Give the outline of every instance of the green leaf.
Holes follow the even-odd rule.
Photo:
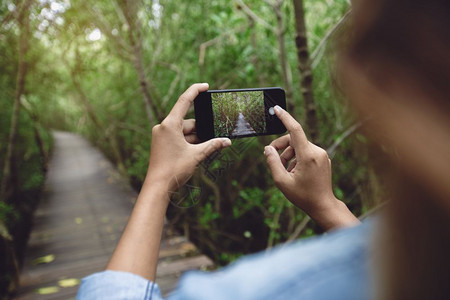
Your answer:
[[[58,282],[59,286],[65,288],[69,287],[73,287],[79,285],[80,281],[79,279],[75,278],[69,278],[67,279],[59,280]]]
[[[37,265],[38,264],[50,263],[54,261],[55,260],[55,256],[54,254],[51,254],[37,258],[33,261],[33,264]]]
[[[2,220],[0,220],[0,236],[1,236],[5,239],[11,241],[12,239],[11,234],[10,236],[9,231],[4,224]]]
[[[45,295],[57,293],[59,291],[59,287],[57,286],[48,286],[50,287],[45,287],[39,288],[35,290],[35,293],[42,295]]]
[[[344,198],[344,192],[339,187],[335,187],[334,190],[334,192],[337,198],[341,200]]]

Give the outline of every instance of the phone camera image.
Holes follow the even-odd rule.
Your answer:
[[[212,93],[211,96],[213,115],[214,129],[214,136],[232,137],[258,135],[266,133],[266,123],[264,99],[264,91],[245,91],[243,92]]]

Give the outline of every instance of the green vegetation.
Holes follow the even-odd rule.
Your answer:
[[[349,9],[348,1],[334,0],[275,1],[239,0],[230,1],[212,0],[173,1],[169,0],[116,1],[58,0],[32,0],[8,1],[0,3],[0,71],[0,168],[10,163],[6,196],[0,200],[0,217],[16,244],[20,234],[15,234],[26,214],[30,214],[37,200],[36,192],[43,182],[45,165],[51,142],[49,128],[76,132],[86,137],[103,151],[138,190],[146,174],[151,138],[151,128],[165,117],[181,93],[193,82],[209,82],[211,89],[281,86],[286,90],[288,110],[302,123],[313,141],[328,149],[333,161],[333,182],[336,194],[358,215],[376,205],[377,188],[378,184],[367,163],[370,154],[367,141],[346,105],[346,101],[334,88],[335,39],[347,22],[341,20]],[[303,213],[291,205],[274,186],[263,153],[263,147],[276,137],[272,136],[234,140],[231,148],[218,153],[203,163],[189,184],[195,187],[198,204],[189,208],[170,206],[167,219],[219,264],[225,264],[243,254],[258,251],[285,241],[313,235],[321,231]],[[299,61],[295,42],[298,26],[303,20],[306,24],[308,57]],[[12,265],[3,268],[8,260],[5,234],[3,234],[0,255],[3,264],[0,273],[15,278]],[[11,157],[6,156],[15,108],[18,107],[17,132]],[[255,107],[247,104],[241,111],[255,130],[263,128],[262,122],[253,119]],[[225,113],[230,119],[219,124],[228,135],[237,115],[233,108],[233,113]],[[304,4],[304,14],[294,14],[294,4]],[[311,102],[317,113],[310,119]],[[186,117],[194,118],[192,109]]]
[[[240,104],[238,98],[237,100],[238,94],[236,93],[214,93],[211,95],[214,124],[214,130],[215,136],[231,136],[237,122],[240,110]]]
[[[212,106],[214,118],[214,130],[216,136],[232,136],[235,129],[239,114],[242,113],[246,121],[248,122],[255,132],[264,133],[266,129],[265,121],[264,102],[263,91],[257,91],[255,92],[242,92],[220,93],[214,93],[211,95],[212,101]]]
[[[20,263],[22,252],[25,246],[31,224],[32,213],[37,204],[44,181],[47,162],[51,144],[51,137],[46,129],[31,119],[25,112],[19,119],[20,128],[16,140],[16,146],[13,153],[11,166],[13,178],[8,185],[4,195],[0,202],[0,227],[6,226],[0,229],[0,295],[9,288],[12,278],[14,282],[16,262]],[[1,125],[0,140],[8,141],[8,131],[11,119],[11,106],[5,101],[0,101],[0,121]],[[0,146],[0,167],[4,166],[4,161],[8,143],[2,142]],[[3,86],[0,93],[11,92],[11,87]],[[46,155],[43,156],[42,149]]]
[[[243,96],[243,100],[240,104],[240,110],[247,121],[256,132],[261,133],[265,133],[266,131],[265,113],[264,100],[264,95],[262,91],[260,92],[248,92]]]

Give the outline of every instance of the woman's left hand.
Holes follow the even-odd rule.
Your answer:
[[[186,183],[195,170],[198,164],[214,152],[218,150],[231,145],[230,139],[226,138],[217,138],[201,143],[195,133],[195,119],[184,120],[185,115],[198,94],[207,90],[209,86],[207,83],[198,83],[191,86],[181,95],[169,114],[161,123],[153,127],[150,160],[144,187],[150,184],[161,184],[166,188],[168,192],[173,192],[179,187]]]

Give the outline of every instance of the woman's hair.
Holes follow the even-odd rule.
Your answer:
[[[439,109],[450,114],[450,0],[355,0],[353,11],[352,38],[341,55],[359,69],[377,89],[388,90],[393,83],[400,83],[400,87],[416,90],[427,96],[417,98],[410,101],[423,101],[420,105]],[[385,249],[384,263],[379,274],[380,286],[376,287],[379,299],[450,299],[450,214],[438,204],[449,199],[439,199],[433,188],[420,182],[406,172],[397,171],[391,202],[388,206],[382,234],[383,240],[374,245],[376,251],[381,248]],[[448,132],[450,137],[450,128],[444,128]],[[405,124],[404,130],[409,130]],[[448,163],[443,162],[443,168]]]
[[[346,55],[366,71],[371,80],[376,84],[383,84],[389,76],[392,70],[400,71],[408,76],[410,80],[414,81],[425,91],[431,94],[430,100],[437,100],[439,105],[444,105],[449,109],[450,81],[450,1],[446,0],[355,0],[354,27],[353,39]]]

